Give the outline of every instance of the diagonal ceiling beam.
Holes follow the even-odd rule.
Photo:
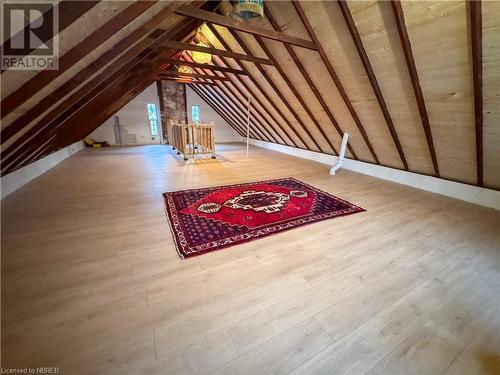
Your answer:
[[[99,1],[80,1],[62,0],[41,16],[45,19],[54,17],[54,8],[58,8],[57,11],[59,17],[58,21],[59,33],[65,30],[65,29],[93,7],[99,3]],[[51,22],[43,22],[41,26],[37,28],[37,35],[41,42],[45,43],[51,40],[53,36],[53,28]],[[0,49],[3,51],[11,46],[13,38],[23,37],[31,32],[31,24],[19,31],[14,37],[4,42]],[[27,48],[23,50],[16,49],[16,55],[21,56],[26,56],[32,52],[37,48]],[[5,72],[7,70],[2,70],[1,73]],[[35,19],[32,23],[37,21]]]
[[[248,61],[256,63],[268,65],[272,65],[271,61],[267,59],[263,59],[255,56],[242,54],[230,51],[231,50],[221,50],[210,47],[205,47],[187,43],[184,43],[172,40],[169,40],[163,43],[164,46],[169,48],[181,50],[203,52],[208,53],[214,55],[226,57],[238,60]]]
[[[337,4],[338,4],[342,13],[347,26],[355,45],[358,54],[364,67],[369,80],[387,124],[390,133],[404,167],[405,170],[409,170],[402,146],[400,142],[386,104],[376,77],[373,70],[360,36],[347,4],[344,0],[337,0]]]
[[[206,22],[229,28],[229,29],[241,31],[286,43],[314,50],[318,50],[314,42],[295,37],[279,32],[258,26],[253,25],[248,22],[240,21],[230,17],[224,16],[211,12],[200,10],[190,6],[186,6],[178,9],[175,13],[188,17],[194,18]]]
[[[4,99],[1,104],[1,117],[2,119],[57,78],[97,48],[103,43],[139,16],[156,3],[156,1],[140,1],[134,2],[129,6],[95,31],[59,58],[59,70],[44,70],[37,74]]]
[[[112,61],[112,65],[107,67],[106,71],[114,71],[120,68],[131,59],[139,54],[154,43],[162,42],[162,39],[168,39],[171,33],[165,30],[145,36],[152,31],[171,14],[178,5],[173,3],[160,11],[152,18],[123,39],[110,49],[94,61],[81,70],[75,75],[39,102],[1,131],[1,142],[4,143],[14,135],[27,126],[40,115],[87,80],[98,71],[105,67]],[[101,78],[106,76],[101,74]]]
[[[184,65],[192,67],[197,68],[207,69],[211,71],[218,71],[235,74],[243,75],[247,75],[247,73],[242,70],[238,69],[234,69],[225,67],[218,67],[213,65],[205,64],[201,64],[193,61],[181,60],[172,59],[167,62],[172,65]]]
[[[278,114],[292,131],[300,142],[304,145],[305,149],[307,149],[307,144],[295,128],[291,124],[281,111],[262,88],[253,76],[252,77],[246,68],[238,63],[240,69],[242,69],[248,73],[248,77],[253,84]],[[300,148],[295,141],[276,118],[262,102],[256,94],[252,91],[244,80],[239,76],[234,76],[237,80],[268,115],[272,120],[297,148]],[[218,41],[226,50],[230,49],[228,45],[212,25],[207,25]],[[226,66],[230,66],[227,61],[221,59]]]
[[[276,140],[274,136],[271,131],[275,134],[282,140],[283,144],[288,144],[282,136],[277,130],[276,132],[275,126],[270,122],[266,116],[264,116],[258,106],[254,105],[253,109],[259,116],[268,126],[265,126],[262,121],[258,120],[259,124],[261,125],[264,132],[268,134],[269,137]],[[234,84],[231,80],[231,85],[221,82],[221,84],[229,90],[237,102],[240,103],[244,102],[248,99],[248,95],[242,92],[239,86]],[[288,139],[289,138],[287,133],[278,125]],[[221,72],[225,77],[230,78],[226,72]],[[240,75],[234,75],[242,82],[244,81],[238,76]],[[243,71],[248,77],[248,72],[244,70],[240,70]],[[292,139],[289,140],[294,144],[295,144]],[[208,41],[205,42],[209,43]]]
[[[244,113],[240,112],[229,98],[216,91],[214,86],[210,87],[206,87],[206,89],[214,99],[220,103],[223,107],[225,109],[226,113],[230,113],[242,126],[246,131],[247,123],[247,119]],[[254,124],[250,120],[250,130],[255,138],[265,140],[257,134],[256,129],[252,125]]]
[[[292,1],[293,4],[302,22],[310,37],[318,47],[318,51],[325,66],[331,78],[335,84],[355,123],[367,146],[373,158],[377,164],[381,164],[363,126],[342,84],[326,53],[323,48],[321,43],[310,23],[300,3],[296,1]]]
[[[238,96],[234,92],[229,84],[225,82],[219,82],[215,82],[225,97],[238,107],[241,113],[245,113],[245,109]],[[262,139],[266,138],[270,141],[271,138],[276,142],[278,142],[274,136],[262,123],[259,118],[254,115],[251,117],[251,121],[255,130],[259,133]],[[207,75],[211,73],[215,75],[217,73],[207,71]],[[197,68],[198,71],[202,71],[204,69]],[[220,73],[222,74],[229,79],[224,73]],[[258,122],[259,126],[256,125]],[[282,138],[280,139],[284,142]],[[254,109],[255,112],[255,106]]]
[[[344,133],[327,104],[323,99],[319,91],[314,83],[310,77],[307,71],[291,46],[285,44],[284,45],[295,64],[311,90],[320,104],[332,124],[342,139]],[[281,30],[280,26],[277,23],[268,8],[266,8],[265,13],[266,16],[275,30]],[[354,158],[357,159],[356,153],[354,151],[350,143],[348,143],[347,147],[351,153]],[[331,142],[327,136],[322,128],[320,128],[321,134],[328,140],[328,144],[333,148]]]
[[[298,115],[289,102],[275,84],[264,69],[259,65],[256,64],[256,67],[259,71],[266,81],[277,95],[285,106],[290,112],[302,129],[308,136],[320,152],[325,152],[311,133],[303,121]],[[238,44],[246,53],[250,53],[250,51],[246,45],[236,32],[229,30],[229,31]],[[275,106],[274,101],[269,98],[270,103]],[[336,153],[335,149],[332,147],[333,152]]]
[[[306,112],[313,122],[320,133],[322,132],[322,128],[312,112],[307,105],[300,94],[276,60],[267,46],[260,37],[256,36],[256,39],[259,45],[264,52],[273,62],[274,66],[282,78],[285,82],[287,86],[297,99]],[[335,148],[326,135],[322,133],[324,138],[336,154],[337,152]]]
[[[483,115],[482,68],[483,64],[482,57],[482,9],[481,0],[476,1],[469,1],[468,6],[470,23],[471,37],[471,45],[473,72],[474,102],[475,124],[476,152],[476,162],[478,186],[484,186],[483,175]]]
[[[213,76],[205,75],[207,74],[185,73],[181,73],[173,71],[158,71],[160,72],[156,72],[156,75],[163,77],[181,78],[199,78],[215,80],[224,81],[229,81],[229,79],[224,77]]]
[[[236,131],[237,131],[240,136],[244,137],[244,133],[241,128],[228,118],[224,112],[222,111],[212,102],[205,96],[200,87],[196,87],[190,84],[186,84],[194,91],[215,111]]]
[[[410,40],[408,35],[404,17],[403,10],[399,2],[391,1],[393,11],[403,51],[418,106],[422,124],[428,145],[429,150],[434,169],[435,175],[439,178],[439,171],[437,159],[433,141],[431,129],[426,108],[425,102],[420,84],[417,70],[413,54]]]
[[[85,118],[86,113],[101,113],[93,107],[101,105],[107,101],[117,99],[111,95],[114,86],[122,84],[127,81],[126,77],[119,79],[117,83],[110,86],[105,85],[95,91],[97,93],[89,96],[90,100],[73,112],[70,111],[70,116],[64,119],[63,122],[58,122],[55,126],[63,129],[81,126],[78,123],[82,121],[88,123],[90,118]],[[158,50],[154,53],[155,57],[145,64],[148,68],[156,70],[166,61],[172,58],[176,51],[170,50],[164,48],[158,52]],[[199,25],[198,21],[194,21],[186,23],[181,26],[178,24],[171,28],[172,33],[171,37],[182,39],[188,36]],[[39,137],[30,139],[29,147],[30,155],[34,149],[38,149],[41,142],[44,142],[47,136],[50,136],[52,132],[52,127],[50,132]],[[134,70],[147,74],[147,78],[143,76],[143,79],[148,79],[152,73],[140,67],[145,65],[139,62]],[[18,163],[26,158],[26,154],[13,163],[15,167]],[[6,164],[2,164],[2,171],[4,171]],[[147,55],[151,52],[146,51],[143,52]],[[76,120],[72,117],[76,116]],[[71,121],[67,120],[71,117]]]

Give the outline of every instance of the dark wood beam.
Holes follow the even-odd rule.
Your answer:
[[[140,1],[134,2],[129,6],[95,31],[59,58],[59,70],[44,70],[37,74],[4,99],[1,104],[1,117],[2,119],[57,78],[84,58],[91,52],[97,48],[104,42],[143,13],[158,1]]]
[[[241,113],[245,113],[246,110],[244,105],[240,102],[239,98],[232,89],[228,83],[224,82],[217,82],[216,80],[216,85],[221,92],[227,100],[231,101],[233,105],[237,106]],[[259,118],[254,115],[255,110],[256,109],[252,108],[252,115],[250,119],[252,126],[262,139],[274,139],[276,142],[276,139],[272,133],[268,131],[265,125],[263,125]],[[199,71],[205,71],[206,74],[218,74],[207,69],[195,68]],[[220,72],[220,74],[225,74],[224,72]],[[256,125],[259,124],[259,126]]]
[[[226,114],[212,102],[210,100],[202,91],[200,87],[191,86],[191,84],[186,84],[194,91],[195,91],[198,96],[204,101],[215,111],[241,136],[243,137],[245,136],[243,131],[241,127],[228,118]]]
[[[277,143],[279,143],[277,139],[271,131],[264,125],[259,117],[255,116],[256,111],[256,107],[252,105],[251,110],[251,116],[250,120],[252,125],[255,130],[260,136],[261,139],[270,141],[273,140]],[[233,102],[233,104],[237,106],[242,113],[246,113],[248,105],[248,103],[243,103],[239,97],[230,89],[230,84],[226,85],[224,82],[220,82],[218,85],[219,90],[223,93],[225,97]],[[275,133],[281,140],[284,144],[284,140],[280,137],[279,133]]]
[[[188,84],[200,85],[209,86],[213,86],[216,85],[212,82],[207,82],[196,80],[179,80],[174,78],[164,77],[157,75],[153,75],[153,79],[159,81],[165,80],[174,81],[179,83]]]
[[[279,41],[285,43],[294,45],[314,50],[318,50],[314,42],[295,37],[266,28],[254,25],[248,22],[237,20],[231,17],[224,16],[211,12],[204,11],[190,6],[185,6],[178,9],[175,13],[188,17],[194,18],[206,22],[226,27],[233,30],[237,30]]]
[[[281,91],[277,87],[273,80],[269,76],[265,70],[261,66],[256,64],[256,67],[267,82],[280,99],[285,106],[290,112],[302,129],[308,136],[312,140],[313,144],[317,147],[320,152],[325,152],[311,133],[303,121],[298,115],[287,99],[286,99]],[[249,49],[244,42],[235,31],[229,29],[229,31],[238,44],[246,53],[250,53]],[[272,100],[268,99],[273,105],[275,104]],[[335,148],[331,147],[335,154],[336,153]]]
[[[360,36],[351,14],[348,6],[346,2],[342,0],[337,0],[337,2],[343,15],[344,19],[354,43],[358,54],[365,69],[367,75],[388,127],[390,133],[404,167],[405,170],[408,170],[408,165],[400,142],[386,104],[376,77],[364,47]]]
[[[281,111],[262,88],[252,75],[251,76],[246,68],[238,63],[240,69],[242,69],[248,73],[248,77],[259,92],[268,102],[283,120],[301,143],[307,148],[307,145],[300,134],[291,124]],[[234,76],[236,79],[259,105],[268,115],[280,129],[290,140],[295,147],[300,148],[294,140],[276,118],[262,102],[259,98],[249,87],[245,81],[239,76]],[[211,24],[207,26],[225,49],[230,49],[228,45]],[[226,60],[222,59],[221,60],[226,66],[230,66]]]
[[[292,1],[293,4],[301,20],[311,39],[318,47],[318,51],[323,62],[331,78],[335,84],[355,123],[367,146],[373,158],[377,164],[380,164],[379,160],[363,126],[341,82],[326,53],[323,48],[321,43],[310,23],[302,7],[298,1]]]
[[[50,128],[50,130],[47,134],[43,133],[42,136],[30,139],[26,152],[13,163],[14,166],[19,164],[19,162],[25,159],[26,155],[31,155],[33,151],[39,148],[40,144],[43,144],[46,137],[51,135],[52,131],[59,128],[64,129],[68,127],[83,126],[74,121],[72,117],[71,121],[67,121],[70,117],[82,112],[86,113],[87,109],[91,107],[97,100],[98,103],[103,95],[107,95],[102,100],[107,100],[110,98],[109,93],[109,89],[106,84],[96,91],[96,96],[93,94],[89,96],[90,100],[73,112],[70,111],[70,115],[66,117],[60,122],[55,123],[55,126]],[[164,63],[173,57],[175,51],[162,48],[160,52],[155,52],[153,61],[150,57],[146,65],[152,69],[157,69]],[[181,26],[177,25],[171,28],[173,35],[168,35],[171,37],[182,39],[186,37],[190,33],[199,26],[198,21],[192,21],[195,23],[185,23]],[[98,113],[92,106],[89,113]],[[4,171],[6,164],[2,164],[2,171]],[[88,117],[87,120],[81,120],[88,124]],[[120,78],[121,81],[128,79],[126,78]],[[144,51],[147,55],[150,52]],[[152,73],[147,73],[149,77]]]
[[[391,1],[393,11],[406,63],[410,76],[419,111],[430,154],[434,169],[435,174],[438,178],[440,174],[432,136],[432,134],[427,112],[425,102],[420,84],[416,66],[412,51],[411,43],[408,35],[403,12],[401,5],[398,1]]]
[[[289,144],[285,140],[283,136],[278,132],[273,124],[263,114],[259,107],[254,103],[253,107],[253,111],[261,118],[257,120],[261,127],[263,133],[266,133],[269,138],[276,140],[276,138],[273,133],[281,140],[283,144]],[[237,103],[241,103],[243,106],[248,99],[248,95],[243,92],[237,84],[236,86],[232,80],[230,85],[220,81],[220,85],[224,86],[231,94],[235,99]],[[228,78],[230,78],[226,72],[221,71],[222,75]],[[289,138],[287,133],[278,125],[282,130],[286,137]],[[243,82],[239,75],[235,75],[239,80]],[[248,77],[248,72],[243,70],[241,70],[245,72]],[[291,143],[296,144],[291,140],[290,138]],[[210,73],[216,74],[214,71]],[[206,40],[207,44],[210,43]],[[264,121],[267,125],[263,124]]]
[[[473,76],[474,98],[475,128],[476,152],[477,182],[478,186],[484,186],[483,169],[483,94],[482,71],[483,67],[482,54],[482,3],[479,1],[468,1],[469,19],[470,19],[471,41]]]
[[[229,81],[229,79],[224,77],[208,76],[210,75],[191,73],[182,73],[171,71],[173,72],[165,71],[160,71],[156,73],[157,76],[171,78],[176,78],[180,79],[185,78],[201,78],[214,80],[225,81]]]
[[[197,63],[193,61],[181,60],[172,59],[167,62],[172,65],[184,65],[197,68],[207,69],[211,71],[218,71],[235,74],[243,75],[247,75],[248,74],[244,71],[240,69],[235,69],[224,67],[218,67],[214,65],[204,64]]]
[[[63,84],[39,102],[1,131],[1,142],[3,144],[13,136],[27,126],[40,115],[83,83],[87,81],[90,77],[110,63],[112,61],[112,64],[106,68],[106,74],[100,74],[101,80],[106,78],[110,73],[119,69],[125,64],[151,46],[162,42],[163,37],[167,39],[171,37],[171,31],[163,30],[146,35],[151,32],[167,17],[173,13],[174,9],[178,6],[176,2],[162,10],[156,15],[122,40]],[[119,57],[114,61],[112,60]]]
[[[259,45],[264,52],[273,62],[274,66],[290,90],[297,99],[319,131],[320,131],[321,133],[322,129],[318,121],[310,109],[307,105],[304,100],[287,75],[276,60],[267,46],[260,37],[256,36],[256,39]],[[337,153],[336,149],[326,136],[324,134],[324,138],[336,154]]]
[[[233,110],[233,113],[236,113],[238,117],[244,126],[246,131],[247,120],[246,111],[244,108],[237,106],[230,96],[228,96],[217,86],[214,87],[208,87],[207,90],[215,93],[223,102],[227,103],[229,107]],[[250,120],[250,130],[254,135],[257,139],[266,140],[268,139],[260,135],[254,122],[251,113]]]
[[[57,127],[56,124],[61,123],[75,112],[84,106],[89,100],[96,95],[107,86],[124,74],[142,59],[132,59],[120,69],[114,72],[114,65],[112,65],[79,90],[75,92],[50,111],[26,131],[6,147],[2,148],[1,153],[2,167],[4,162],[8,162],[14,157],[9,157],[11,154],[18,155],[22,146],[32,138],[37,137],[43,133],[49,131],[54,132]]]
[[[222,99],[221,95],[216,94],[212,91],[210,87],[202,87],[206,95],[212,99],[215,103],[221,107],[223,112],[230,117],[243,128],[246,134],[246,121],[245,117],[236,111],[232,108],[228,106],[226,101]],[[253,137],[257,137],[256,136],[251,127],[251,132]]]
[[[323,100],[322,96],[310,77],[307,71],[291,46],[284,44],[284,45],[295,64],[311,90],[320,104],[332,124],[342,139],[344,133],[340,126],[333,115],[325,101]],[[275,30],[280,31],[281,29],[277,22],[274,19],[271,13],[267,7],[265,10],[265,14],[268,19]],[[333,149],[335,154],[338,154],[330,139],[328,137],[321,126],[318,129],[327,142],[329,146]],[[350,143],[348,143],[347,147],[351,153],[354,158],[357,159],[357,157]]]
[[[60,33],[93,7],[99,3],[99,1],[80,1],[62,0],[45,13],[43,15],[44,20],[52,19],[54,15],[54,8],[57,8],[58,18],[58,32]],[[37,30],[37,35],[41,42],[45,43],[49,41],[53,38],[53,28],[51,22],[44,22]],[[16,55],[21,56],[26,56],[35,50],[35,48],[27,48],[23,50],[16,49]],[[31,30],[29,24],[23,29],[18,32],[15,37],[29,34]],[[10,48],[12,38],[6,40],[0,48],[3,52],[4,50]],[[1,73],[5,72],[7,70],[1,70]]]
[[[227,50],[223,50],[217,49],[210,47],[204,47],[192,44],[184,43],[172,40],[170,40],[163,43],[164,46],[170,48],[180,50],[193,51],[209,53],[209,54],[231,58],[237,60],[249,61],[255,63],[268,65],[272,65],[272,62],[269,60],[250,55],[241,54]]]

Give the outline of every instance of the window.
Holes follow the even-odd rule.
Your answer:
[[[198,105],[192,105],[192,122],[195,123],[199,123],[200,121],[200,110]]]
[[[147,108],[148,116],[150,127],[151,136],[158,136],[159,134],[158,121],[157,115],[156,104],[147,104]]]

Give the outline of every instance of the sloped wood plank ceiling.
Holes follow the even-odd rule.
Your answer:
[[[274,65],[259,64],[214,55],[213,65],[241,70],[244,74],[195,67],[195,73],[207,75],[190,86],[241,135],[246,135],[246,102],[251,97],[252,111],[250,136],[255,139],[336,155],[344,131],[350,134],[348,158],[500,190],[500,1],[484,1],[473,4],[467,1],[368,1],[265,2],[266,18],[248,23],[313,42],[318,50],[313,50],[217,25],[207,24],[202,27],[202,38],[214,48],[269,59]],[[186,4],[215,12],[218,2],[175,2],[161,1],[143,5],[130,2],[100,2],[93,5],[80,17],[60,33],[62,58],[76,48],[83,48],[94,40],[95,48],[62,72],[46,79],[27,97],[19,88],[37,79],[37,72],[7,71],[2,73],[2,174],[8,173],[83,138],[159,76],[161,71],[171,71],[169,59],[178,52],[161,46],[168,40],[191,41],[201,21],[174,13]],[[114,25],[118,28],[114,34],[97,42],[92,37],[94,31]],[[129,12],[126,27],[118,23],[121,12]],[[208,80],[210,76],[222,77],[230,81]]]

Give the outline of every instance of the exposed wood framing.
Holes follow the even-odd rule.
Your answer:
[[[186,6],[178,9],[175,13],[188,17],[198,19],[202,21],[236,30],[241,31],[279,41],[285,43],[294,45],[314,50],[318,50],[316,44],[310,41],[284,34],[284,33],[253,25],[247,22],[237,20],[230,17],[219,15],[215,13],[204,11],[190,6]]]
[[[393,11],[400,39],[405,58],[409,72],[421,119],[434,169],[435,175],[439,177],[439,169],[433,141],[432,134],[425,103],[412,50],[411,43],[407,31],[402,7],[399,1],[391,1]]]
[[[298,1],[291,1],[300,17],[300,18],[312,41],[317,45],[320,56],[331,78],[335,84],[355,123],[367,146],[372,156],[377,164],[381,164],[373,148],[362,123],[357,114],[338,76],[322,46],[320,41],[310,23],[302,7]]]
[[[119,69],[131,59],[139,54],[154,43],[162,42],[165,37],[167,40],[171,33],[166,30],[156,33],[152,33],[145,38],[142,38],[152,31],[171,14],[178,5],[175,3],[165,8],[152,18],[119,42],[112,48],[104,53],[97,59],[88,65],[54,91],[47,96],[14,121],[6,128],[1,131],[1,142],[4,143],[17,133],[27,126],[41,114],[48,110],[49,108],[67,95],[81,84],[87,81],[95,72],[100,70],[110,63],[114,58],[119,57],[106,70],[108,76],[110,71],[114,71]],[[99,76],[103,79],[107,76],[102,74]]]
[[[309,137],[320,152],[327,153],[319,144],[315,138],[314,138],[305,124],[290,104],[289,102],[275,84],[264,69],[259,65],[256,64],[256,66],[259,71],[273,90],[278,96],[282,102],[290,112],[301,127],[302,129]],[[252,53],[237,33],[230,29],[229,31],[240,47],[247,53]],[[336,154],[335,148],[329,143],[330,146],[335,154]],[[323,135],[328,144],[328,138]]]
[[[409,170],[408,164],[392,120],[379,85],[360,36],[347,4],[344,0],[336,0],[339,6],[357,51],[376,97],[397,150],[403,164],[405,170]]]
[[[244,136],[242,129],[231,120],[228,118],[226,114],[222,111],[212,102],[211,102],[201,90],[201,88],[193,86],[190,84],[186,84],[194,91],[215,111],[241,136]]]
[[[247,73],[242,70],[238,69],[234,69],[225,67],[218,67],[213,65],[197,63],[193,61],[181,60],[172,59],[168,61],[168,64],[174,65],[183,65],[198,68],[207,69],[211,71],[218,71],[235,74],[243,75],[247,75]]]
[[[203,74],[187,73],[182,73],[170,71],[160,71],[156,73],[156,74],[161,77],[165,77],[180,78],[180,79],[185,78],[203,78],[207,79],[224,81],[228,81],[230,80],[224,77],[211,76]]]
[[[93,7],[99,3],[99,1],[79,1],[63,0],[50,9],[50,10],[43,14],[44,20],[48,17],[53,17],[53,11],[54,7],[58,7],[59,23],[58,21],[59,33],[65,30],[65,29]],[[52,39],[53,35],[52,24],[49,22],[44,22],[37,30],[37,35],[42,42],[46,42]],[[16,49],[16,54],[19,55],[24,56],[29,54],[35,50],[35,48],[27,48],[23,50]],[[15,38],[21,35],[27,35],[30,31],[30,25],[27,25],[24,29],[19,31],[14,37]],[[11,45],[11,38],[4,42],[1,48],[2,50],[6,47]],[[1,73],[5,72],[7,70],[1,70]]]
[[[1,107],[1,117],[2,119],[54,80],[65,72],[116,33],[135,19],[156,3],[156,1],[141,1],[135,2],[121,12],[99,28],[63,55],[59,60],[59,70],[43,70],[25,83],[15,91],[2,100]]]
[[[257,113],[262,120],[267,123],[267,127],[254,115],[255,118],[261,126],[263,131],[267,133],[270,138],[276,140],[274,136],[271,132],[271,130],[282,140],[283,144],[288,144],[285,140],[281,135],[275,128],[262,113],[258,106],[254,106],[254,113]],[[245,105],[240,98],[248,99],[248,95],[242,92],[240,88],[231,81],[231,85],[221,82],[219,83],[230,91],[236,102],[244,107]],[[226,77],[226,78],[230,78],[226,72],[222,72],[222,75]],[[285,135],[289,138],[287,133],[280,127]],[[249,75],[246,71],[242,70],[247,76]],[[237,74],[236,76],[243,82]],[[239,94],[239,95],[235,92],[236,90]],[[292,143],[294,143],[292,139]]]
[[[343,137],[344,132],[340,127],[329,107],[323,99],[319,91],[314,83],[310,77],[307,71],[296,54],[291,46],[284,44],[284,45],[295,64],[323,109],[327,115],[330,121],[340,136]],[[265,9],[265,14],[268,19],[275,30],[280,31],[281,29],[275,20],[268,8]],[[322,127],[318,129],[333,150],[335,149],[329,138],[326,135]],[[350,143],[348,143],[348,148],[354,158],[357,159],[357,157]],[[335,151],[336,155],[338,153]]]
[[[223,107],[225,112],[229,114],[244,128],[246,128],[246,119],[244,115],[238,110],[236,108],[232,102],[226,97],[215,91],[214,86],[210,87],[206,87],[206,91],[208,95],[209,95]],[[252,137],[258,139],[267,140],[261,138],[255,131],[255,129],[251,126],[252,133]]]
[[[73,116],[78,116],[87,111],[89,105],[93,103],[98,102],[101,97],[103,92],[108,92],[110,82],[108,81],[102,84],[88,95],[83,105],[76,112],[72,112],[70,116],[65,118],[60,122],[55,123],[54,129],[60,128],[63,129],[73,126],[78,126],[78,121],[73,121]],[[17,165],[28,156],[33,154],[46,139],[52,135],[53,129],[51,125],[51,130],[36,139],[32,138],[26,148],[25,152],[12,163],[9,157],[9,164],[3,162],[2,169],[3,174],[6,170],[5,167],[8,166],[7,172]],[[183,27],[176,26],[172,28],[169,37],[179,38],[181,39],[187,36],[194,29],[199,25],[198,21],[192,21],[196,23],[184,23]],[[158,55],[153,61],[146,64],[149,68],[158,69],[160,65],[171,59],[175,51],[162,48]],[[54,140],[52,146],[48,148],[47,152],[51,152],[59,140]],[[150,54],[150,50],[147,49],[141,54],[146,56]],[[141,79],[149,79],[152,72],[148,72],[147,76]],[[120,82],[127,80],[127,76],[119,79]],[[104,100],[113,100],[111,96],[107,96]],[[100,113],[93,109],[89,113]],[[82,119],[85,123],[89,123],[88,119]],[[70,117],[72,121],[67,121]],[[94,121],[89,122],[94,124]]]
[[[242,69],[248,73],[248,77],[257,89],[264,97],[283,120],[295,135],[299,141],[303,144],[305,149],[307,149],[307,144],[295,128],[290,123],[279,108],[276,105],[255,79],[244,66],[238,64],[240,69]],[[248,86],[244,80],[238,76],[235,77],[250,95],[269,116],[274,122],[290,140],[295,146],[300,148],[294,140],[285,130],[281,124],[271,112],[267,108]],[[230,49],[227,44],[212,25],[208,25],[209,28],[214,35],[226,50]],[[226,66],[230,66],[226,61],[221,59]]]
[[[469,1],[468,6],[470,22],[472,59],[473,73],[474,101],[475,125],[476,151],[477,179],[479,187],[484,185],[483,178],[483,88],[482,71],[483,67],[482,60],[482,5],[480,0],[476,1]]]
[[[264,59],[250,55],[241,54],[227,50],[221,50],[210,47],[204,47],[192,44],[184,43],[172,40],[169,40],[163,43],[164,46],[173,49],[192,51],[205,52],[214,55],[226,57],[238,60],[248,61],[260,64],[272,65],[271,61],[267,59]]]
[[[225,98],[233,103],[233,105],[237,106],[241,114],[246,110],[239,100],[238,97],[232,89],[231,85],[225,82],[216,82],[217,86],[220,90],[222,94]],[[261,139],[271,141],[272,138],[277,144],[278,142],[274,136],[262,123],[258,117],[254,116],[251,119],[251,123],[256,131],[260,135]],[[216,75],[216,73],[212,72],[205,68],[204,69],[207,74],[212,74]],[[197,71],[204,71],[200,68],[197,68]],[[283,143],[285,141],[280,137]],[[225,75],[228,79],[227,75]],[[256,125],[259,124],[259,126]]]
[[[258,106],[254,106],[253,110],[254,114],[253,118],[258,122],[260,126],[263,133],[265,132],[269,138],[276,140],[276,139],[273,133],[280,138],[282,142],[286,144],[286,142],[279,132],[276,131],[274,127],[262,113]],[[227,92],[228,90],[234,98],[236,103],[243,108],[244,108],[243,98],[248,98],[240,89],[240,88],[231,81],[231,84],[220,82],[220,85],[226,89],[226,96],[229,96]],[[230,78],[227,74],[223,73],[226,77]],[[258,117],[254,115],[257,113]],[[266,123],[264,125],[263,121]]]

